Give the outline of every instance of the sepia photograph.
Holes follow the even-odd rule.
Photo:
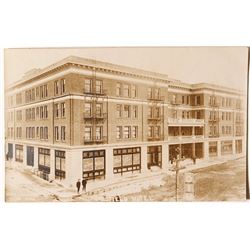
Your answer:
[[[247,177],[247,168],[246,159],[248,48],[244,47],[84,47],[82,48],[47,48],[5,49],[4,61],[5,85],[5,202],[12,202],[169,202],[216,201],[246,201]]]

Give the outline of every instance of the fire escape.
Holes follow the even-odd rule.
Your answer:
[[[163,114],[164,110],[164,97],[160,95],[160,89],[158,88],[151,88],[149,93],[148,94],[148,110],[151,109],[151,113],[148,113],[148,119],[147,117],[148,122],[148,126],[152,128],[153,130],[151,135],[148,135],[148,141],[158,141],[163,140],[163,128],[164,130],[163,124],[164,118]]]
[[[85,112],[83,117],[85,126],[91,127],[91,132],[89,136],[84,135],[84,145],[96,144],[100,144],[107,143],[107,133],[108,128],[107,123],[105,128],[105,122],[107,119],[107,106],[108,104],[107,99],[107,95],[106,90],[103,89],[103,82],[96,79],[96,69],[93,68],[91,81],[90,85],[90,89],[86,89],[84,85],[84,97],[85,97],[84,101],[91,104],[90,112]]]

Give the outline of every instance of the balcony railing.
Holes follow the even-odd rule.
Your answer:
[[[193,124],[197,125],[195,124],[199,125],[203,125],[204,123],[204,119],[191,119],[175,118],[168,118],[168,122],[171,126],[171,124],[186,125],[184,124],[189,125],[195,125]]]
[[[84,119],[98,119],[96,120],[101,119],[106,119],[107,117],[107,113],[101,112],[103,113],[84,113],[83,115]]]
[[[84,89],[83,93],[89,95],[102,96],[106,96],[107,94],[107,90],[103,89],[100,91],[92,90],[88,90]]]
[[[107,143],[107,137],[105,136],[100,136],[102,137],[96,136],[94,137],[84,137],[84,144],[102,144]]]

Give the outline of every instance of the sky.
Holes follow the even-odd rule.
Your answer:
[[[71,55],[103,61],[166,74],[171,78],[179,80],[186,83],[195,83],[206,82],[239,89],[246,90],[247,74],[247,69],[248,51],[246,47],[112,47],[104,48],[101,47],[97,48],[46,48],[16,49],[5,49],[5,84],[7,85],[15,82],[21,79],[24,73],[34,68],[44,68],[66,57]]]

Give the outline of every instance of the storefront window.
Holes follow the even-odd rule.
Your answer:
[[[130,148],[118,149],[114,149],[113,153],[114,159],[113,157],[114,162],[114,166],[113,170],[114,174],[121,174],[121,175],[125,172],[140,172],[141,170],[141,165],[140,148],[138,147],[136,148]]]

